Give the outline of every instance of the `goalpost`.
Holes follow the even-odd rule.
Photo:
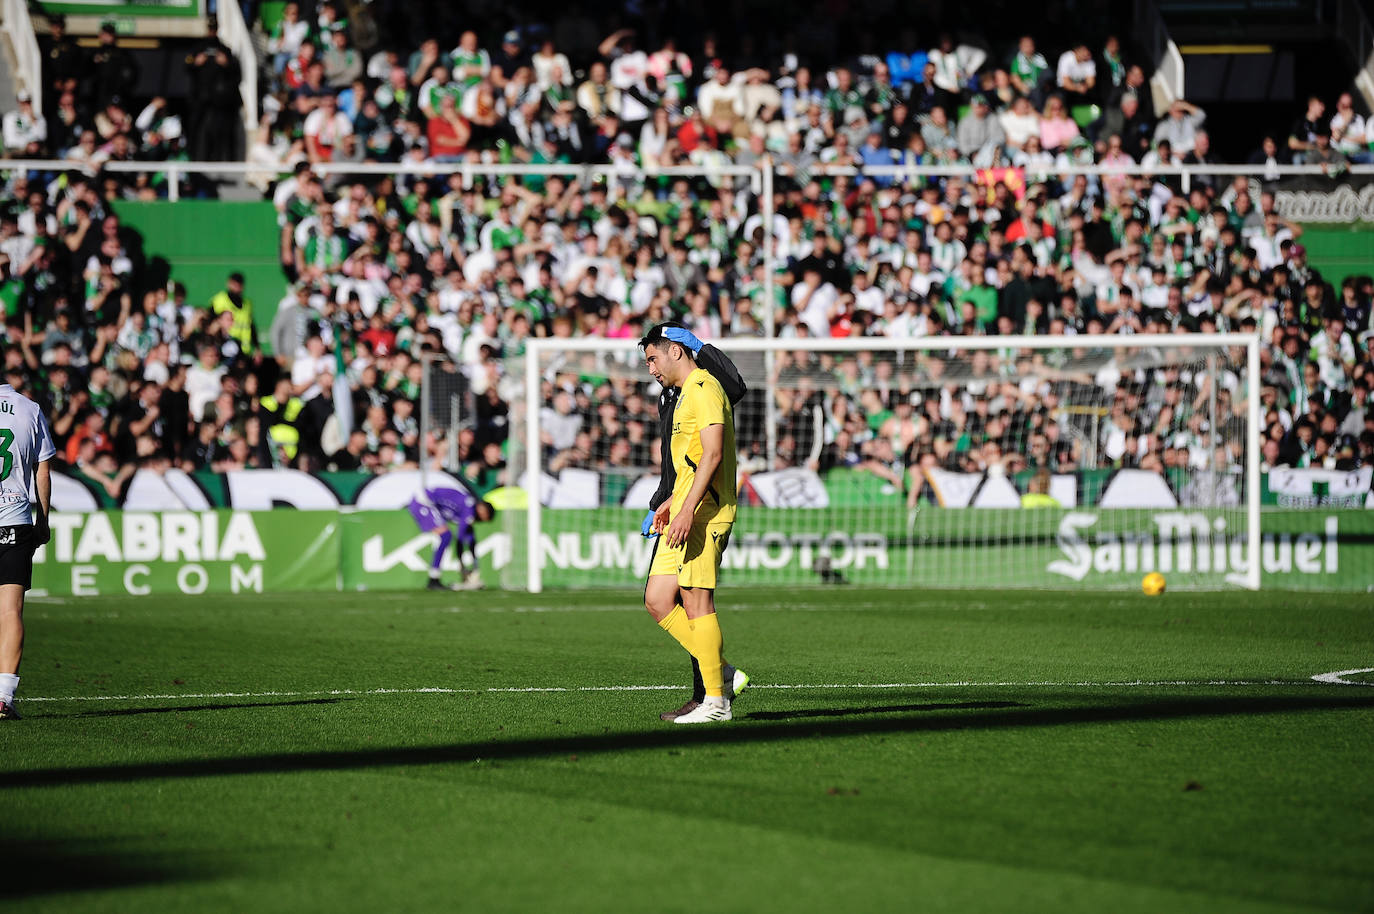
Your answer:
[[[730,338],[714,342],[735,361],[751,390],[735,409],[740,476],[740,509],[722,574],[727,585],[1135,589],[1145,572],[1160,571],[1174,590],[1260,587],[1259,337],[1244,333],[1168,335],[803,338]],[[522,486],[531,494],[522,532],[509,526],[528,589],[641,585],[654,542],[640,539],[639,524],[658,479],[657,391],[634,340],[540,339],[531,341],[524,360]]]

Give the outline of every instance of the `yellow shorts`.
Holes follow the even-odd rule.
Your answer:
[[[723,551],[727,548],[733,523],[726,522],[693,526],[685,543],[672,548],[661,534],[657,541],[649,575],[676,575],[680,587],[716,589]]]

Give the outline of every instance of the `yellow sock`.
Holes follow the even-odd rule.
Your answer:
[[[693,653],[695,641],[692,620],[688,619],[684,607],[679,604],[662,620],[658,624],[681,644],[689,653]]]
[[[706,695],[713,697],[723,697],[722,659],[723,649],[723,638],[716,613],[710,613],[692,621],[695,639],[692,653],[698,662]]]

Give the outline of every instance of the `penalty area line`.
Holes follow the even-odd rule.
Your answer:
[[[1352,681],[1344,677],[1374,672],[1374,667],[1338,671],[1314,675],[1312,679],[1317,682],[1327,684],[1363,686],[1374,685],[1374,682]]]
[[[73,696],[46,696],[34,697],[22,696],[17,700],[25,702],[74,702],[175,700],[241,698],[283,698],[418,694],[474,694],[487,690],[429,687],[425,688],[356,690],[350,689],[299,691],[224,692]]]
[[[1374,682],[1347,681],[1344,676],[1374,671],[1370,668],[1321,674],[1301,680],[1191,680],[1047,681],[944,681],[869,683],[818,683],[804,684],[752,683],[749,690],[812,691],[990,688],[1135,688],[1300,686],[1325,685],[1374,686]],[[224,699],[351,697],[398,695],[425,695],[530,694],[607,692],[669,691],[685,688],[682,684],[628,684],[571,687],[539,686],[468,688],[439,687],[237,692],[222,692],[20,697],[23,703],[58,702],[155,701]]]

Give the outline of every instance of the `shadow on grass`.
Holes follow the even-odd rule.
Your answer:
[[[56,893],[96,891],[125,888],[141,885],[203,880],[223,875],[206,867],[203,859],[197,861],[185,854],[163,854],[120,852],[121,839],[30,839],[0,838],[0,860],[4,860],[4,877],[0,881],[0,899],[15,899]]]
[[[749,713],[742,718],[749,721],[779,721],[822,718],[842,718],[868,715],[960,710],[987,710],[1026,707],[1025,703],[1008,701],[977,701],[973,702],[912,704],[902,705],[864,706],[838,708],[797,709],[786,711],[766,711]]]
[[[223,703],[168,707],[145,707],[110,709],[66,714],[43,714],[40,719],[64,719],[129,716],[134,715],[210,711],[284,707],[335,704],[348,699],[340,698],[319,698],[288,701],[229,704]]]
[[[665,725],[647,729],[550,738],[506,739],[421,747],[402,747],[249,755],[233,757],[14,771],[4,776],[4,789],[250,774],[364,769],[379,767],[447,764],[606,752],[625,752],[684,746],[763,743],[859,735],[1068,726],[1119,722],[1374,709],[1374,700],[1366,698],[1256,696],[1173,698],[1049,708],[1020,703],[999,710],[970,710],[960,703],[918,707],[932,708],[872,718],[822,717],[774,722],[741,720],[728,724],[702,727]]]

